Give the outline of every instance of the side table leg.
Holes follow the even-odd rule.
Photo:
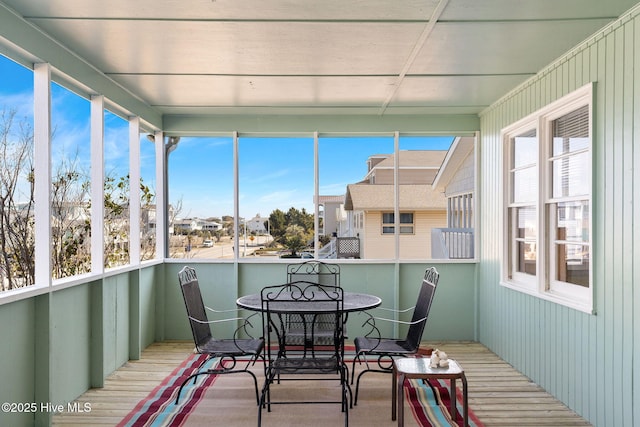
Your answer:
[[[463,397],[463,418],[464,426],[466,427],[469,425],[468,422],[468,393],[466,376],[465,376],[463,372],[461,377],[462,385],[463,391],[462,389]]]
[[[450,414],[453,421],[455,422],[457,417],[456,398],[456,384],[455,386],[456,381],[455,378],[451,378],[450,381],[450,388],[449,392],[450,402]]]
[[[395,421],[396,419],[397,401],[396,403],[397,389],[397,371],[394,364],[392,375],[392,421]]]
[[[405,375],[401,373],[397,381],[397,413],[398,427],[404,427],[404,392],[403,387],[405,379]]]

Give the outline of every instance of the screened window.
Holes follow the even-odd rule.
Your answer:
[[[232,137],[171,137],[169,141],[168,174],[168,191],[169,195],[168,218],[168,248],[170,258],[226,259],[234,257],[234,154],[234,141]],[[262,173],[256,168],[255,174]]]
[[[591,231],[591,86],[586,86],[509,128],[504,131],[506,176],[505,183],[505,249],[503,267],[503,284],[585,311],[592,310]]]
[[[130,233],[129,218],[130,189],[129,174],[129,142],[128,138],[129,123],[108,110],[104,110],[105,129],[104,134],[104,166],[105,170],[104,185],[104,266],[110,268],[126,265],[130,263],[129,246]]]
[[[34,153],[33,138],[33,96],[33,72],[0,55],[0,153],[0,198],[4,201],[0,205],[0,244],[4,256],[0,257],[0,291],[10,290],[35,284],[34,270],[35,264],[34,248],[35,244],[34,215],[36,202],[34,197],[33,176]]]
[[[140,260],[150,260],[156,257],[156,227],[156,193],[157,189],[156,182],[156,158],[154,141],[148,139],[146,134],[142,133],[140,136],[140,203],[141,210],[140,225]]]
[[[88,100],[81,97],[62,86],[52,82],[51,86],[52,108],[52,126],[54,130],[51,143],[51,158],[52,162],[51,179],[51,246],[52,278],[58,279],[91,272],[91,247],[90,228],[91,224],[90,205],[90,104]]]

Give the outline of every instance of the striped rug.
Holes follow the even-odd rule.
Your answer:
[[[455,423],[452,419],[449,413],[450,403],[449,380],[429,380],[430,385],[422,380],[410,379],[405,384],[405,398],[411,410],[419,425],[429,427],[458,426],[463,427],[463,420],[462,393],[460,389],[456,387],[456,403],[457,413]],[[482,427],[482,423],[473,412],[469,408],[468,415],[469,426],[474,427]]]
[[[207,355],[195,354],[188,358],[179,366],[158,386],[127,415],[118,425],[119,427],[166,426],[181,426],[203,398],[208,387],[216,381],[218,375],[200,375],[195,382],[191,381],[183,388],[178,405],[175,405],[176,396],[181,385],[186,378],[197,371],[201,364],[207,359]],[[207,363],[218,363],[216,359]]]
[[[196,371],[206,356],[196,354],[190,356],[126,416],[117,426],[124,427],[217,425],[221,422],[228,425],[256,425],[257,409],[251,380],[246,375],[203,375],[198,377],[195,384],[191,380],[182,391],[178,405],[174,405],[177,392],[184,379]],[[433,381],[433,388],[419,380],[409,380],[405,387],[405,425],[424,427],[462,426],[461,392],[458,388],[457,404],[458,408],[457,423],[453,423],[447,410],[450,406],[448,381]],[[371,374],[363,377],[358,405],[349,411],[349,425],[354,426],[375,426],[396,425],[390,418],[390,379],[388,375]],[[342,422],[340,411],[321,405],[303,405],[307,425],[333,425]],[[300,422],[283,419],[278,422],[276,417],[283,416],[288,409],[281,407],[263,417],[268,421],[270,416],[274,425],[299,425]],[[470,427],[482,427],[482,424],[470,409],[469,422]],[[256,363],[256,373],[261,379],[260,369]],[[287,405],[287,408],[300,408],[300,405]],[[218,360],[214,359],[207,364],[217,364]],[[328,414],[337,416],[329,421]],[[301,391],[293,389],[294,394]]]

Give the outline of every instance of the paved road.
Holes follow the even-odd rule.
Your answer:
[[[228,259],[233,258],[233,242],[227,241],[223,241],[214,243],[214,246],[209,248],[201,247],[192,247],[191,251],[185,256],[184,252],[175,255],[178,258],[184,257],[189,258],[226,258]],[[245,250],[244,240],[240,238],[240,257],[249,256],[254,256],[253,253],[265,245],[267,239],[261,236],[252,242],[247,239],[247,245]]]

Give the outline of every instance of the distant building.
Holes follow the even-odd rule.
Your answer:
[[[319,233],[320,236],[328,236],[330,237],[334,235],[339,236],[346,234],[345,223],[347,216],[344,207],[344,195],[331,195],[327,196],[319,196],[315,202],[319,207],[320,228]]]
[[[398,183],[400,250],[400,259],[431,259],[431,229],[446,226],[447,203],[443,194],[433,189],[432,184],[446,156],[447,151],[423,150],[399,151]],[[361,182],[348,185],[343,209],[348,213],[349,235],[360,239],[360,257],[365,258],[395,258],[395,225],[394,154],[381,154],[372,156],[368,160],[368,173]]]
[[[214,221],[202,220],[198,220],[198,225],[202,231],[205,231],[214,232],[222,229],[222,224],[219,223]]]
[[[433,183],[433,188],[445,195],[447,202],[447,228],[434,229],[432,236],[432,257],[442,259],[467,259],[475,257],[474,208],[475,176],[476,172],[475,163],[475,137],[459,137],[454,140],[440,169]]]
[[[185,218],[181,219],[177,219],[173,222],[173,226],[175,230],[176,234],[180,234],[192,232],[197,231],[204,231],[213,232],[222,229],[222,225],[216,222],[202,219],[198,218]]]
[[[473,199],[475,187],[475,153],[474,149],[475,137],[459,137],[454,140],[440,169],[433,182],[433,189],[444,194],[447,199],[447,227],[469,228],[473,227]]]
[[[258,212],[255,217],[247,221],[246,224],[247,232],[259,235],[267,234],[268,230],[264,223],[268,221],[268,219],[262,218]]]

